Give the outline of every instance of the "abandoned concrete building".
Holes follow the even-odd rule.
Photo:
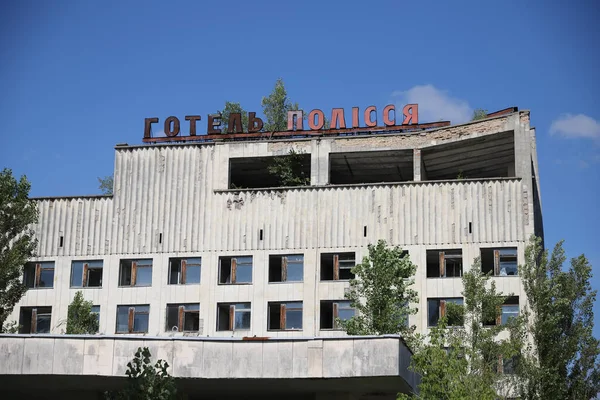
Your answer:
[[[415,286],[420,298],[410,322],[423,334],[444,314],[447,302],[462,302],[462,274],[480,257],[480,268],[491,272],[499,290],[514,295],[503,307],[501,323],[523,305],[524,295],[516,264],[523,262],[525,245],[530,235],[543,233],[535,129],[530,127],[529,112],[511,108],[469,123],[392,132],[388,129],[343,135],[290,136],[286,139],[234,140],[116,146],[113,195],[38,198],[40,217],[35,229],[39,256],[25,266],[24,281],[29,288],[9,319],[19,321],[21,335],[0,336],[0,382],[5,389],[35,397],[35,390],[66,391],[75,398],[90,398],[119,381],[138,346],[149,346],[154,356],[167,360],[191,399],[235,396],[263,398],[342,399],[395,398],[395,392],[415,390],[418,379],[408,368],[411,353],[400,337],[347,337],[335,320],[350,318],[355,312],[344,298],[353,266],[367,254],[367,245],[381,239],[405,249],[418,267]],[[77,291],[93,302],[100,328],[97,336],[63,336],[68,306]],[[297,153],[297,173],[307,179],[301,186],[286,187],[267,169],[273,159],[293,150]],[[27,383],[30,376],[37,376],[35,388]]]

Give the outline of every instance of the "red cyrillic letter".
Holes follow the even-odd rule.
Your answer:
[[[172,137],[176,136],[179,134],[180,130],[180,122],[178,118],[173,116],[170,116],[165,120],[164,125],[164,131],[167,136]],[[173,123],[173,130],[171,130],[171,123]]]
[[[330,125],[330,129],[337,129],[338,121],[339,123],[339,129],[342,129],[346,128],[344,113],[344,109],[342,108],[336,108],[332,109],[332,115]]]
[[[230,113],[229,118],[228,124],[228,128],[227,132],[230,133],[241,133],[243,132],[241,119],[241,113]]]
[[[145,118],[144,137],[145,138],[151,138],[151,124],[154,123],[158,123],[159,121],[159,119],[155,117],[151,118]]]
[[[299,130],[299,131],[303,130],[303,111],[301,110],[295,110],[291,111],[288,111],[288,115],[287,130],[289,131],[293,131],[294,129],[294,118],[296,118],[295,126],[295,130]]]
[[[209,115],[208,118],[208,126],[207,133],[210,134],[220,134],[222,129],[218,128],[221,124],[221,114],[217,114],[215,115]]]
[[[324,122],[324,114],[321,110],[317,109],[310,111],[308,118],[308,123],[311,130],[319,130],[323,128]],[[318,123],[315,123],[315,116],[317,116]]]
[[[359,108],[357,107],[353,107],[352,110],[352,127],[354,128],[358,128],[359,126]]]
[[[394,126],[395,124],[395,106],[393,105],[388,105],[384,108],[383,112],[383,116],[384,124],[387,126]],[[390,119],[390,112],[394,110],[394,120]]]
[[[185,120],[190,121],[190,136],[196,136],[196,121],[201,120],[201,116],[198,116],[195,115],[191,116],[185,116]]]
[[[248,132],[251,133],[260,132],[260,131],[263,127],[263,123],[262,119],[255,117],[256,113],[254,112],[249,112],[248,117]]]
[[[365,126],[369,127],[373,127],[377,126],[377,122],[376,107],[374,106],[370,106],[368,107],[367,107],[364,113]],[[371,118],[371,117],[372,112],[375,112],[375,119],[374,122]]]
[[[404,118],[403,125],[414,124],[418,124],[418,104],[407,104],[403,109]]]

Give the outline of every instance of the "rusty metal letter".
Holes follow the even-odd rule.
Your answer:
[[[343,108],[334,108],[333,110],[332,108],[332,113],[330,125],[330,129],[338,129],[337,126],[339,121],[339,129],[345,129],[346,127],[345,121],[344,110]]]
[[[169,137],[173,137],[178,135],[180,131],[180,122],[178,118],[173,116],[170,116],[165,120],[164,125],[164,130],[165,134]],[[171,123],[173,123],[173,128],[171,131]]]
[[[353,107],[352,110],[352,128],[358,128],[359,126],[359,108],[357,107]]]
[[[384,124],[387,126],[394,126],[395,124],[395,106],[393,105],[386,105],[383,111],[383,116]],[[390,119],[390,115],[391,111],[394,111],[394,120]]]
[[[413,124],[418,124],[418,104],[407,104],[403,109],[404,119],[402,124],[404,125]]]
[[[317,109],[313,109],[309,114],[308,119],[308,123],[311,130],[319,130],[323,128],[324,122],[324,114],[321,110]],[[315,123],[315,116],[317,116],[318,123]]]
[[[190,136],[196,136],[196,121],[201,120],[201,116],[197,115],[194,115],[190,116],[185,116],[185,120],[190,121]]]
[[[254,112],[249,112],[248,115],[248,132],[251,133],[259,132],[261,131],[263,127],[263,123],[262,119],[255,117],[256,113]]]
[[[229,117],[227,133],[241,133],[243,132],[241,118],[241,113],[230,113]]]
[[[221,114],[216,114],[214,115],[209,115],[208,118],[208,124],[207,133],[210,134],[220,134],[222,129],[218,128],[221,124]]]
[[[292,111],[288,111],[287,130],[289,131],[293,131],[294,129],[294,118],[296,118],[295,129],[300,131],[303,130],[303,111],[301,110],[294,110]]]
[[[373,127],[377,126],[377,118],[375,114],[375,118],[374,122],[371,118],[372,111],[376,113],[376,107],[374,106],[370,106],[365,109],[364,115],[365,125],[368,127]]]
[[[158,123],[159,121],[159,119],[155,117],[151,118],[145,118],[144,138],[151,138],[151,124],[154,123]]]

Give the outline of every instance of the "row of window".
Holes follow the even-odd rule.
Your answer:
[[[303,301],[294,302],[267,302],[267,329],[271,331],[284,330],[302,330],[303,310]],[[186,304],[167,304],[165,332],[201,332],[200,307],[199,303],[188,303]],[[251,302],[242,302],[238,303],[217,303],[217,318],[216,331],[222,331],[249,330],[251,318]],[[150,305],[117,305],[116,333],[148,333]],[[21,307],[19,321],[20,333],[50,333],[52,307]],[[355,313],[348,300],[338,301],[320,301],[320,329],[339,329],[338,321],[350,319]],[[93,306],[92,310],[99,320],[100,306]]]
[[[444,278],[461,277],[463,272],[462,250],[427,250],[427,278]],[[270,255],[268,275],[269,282],[302,282],[304,274],[304,256],[299,254],[293,255]],[[518,274],[516,248],[503,248],[501,249],[481,249],[481,267],[483,272],[491,273],[495,276],[514,276]],[[219,258],[218,284],[252,284],[253,256],[239,256],[233,257],[225,256]],[[356,264],[354,251],[345,253],[321,253],[321,265],[320,276],[322,281],[347,280],[355,278],[351,270]],[[119,278],[119,286],[152,286],[152,259],[124,259],[120,261]],[[201,258],[171,258],[169,262],[168,283],[172,285],[185,284],[199,284],[201,273]],[[103,261],[72,261],[70,286],[74,288],[95,287],[102,287]],[[54,262],[26,263],[23,279],[24,284],[29,288],[52,288],[54,279]]]

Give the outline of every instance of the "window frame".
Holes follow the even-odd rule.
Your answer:
[[[446,279],[461,278],[464,272],[463,253],[462,249],[430,249],[426,250],[426,279]],[[460,258],[460,264],[459,275],[448,276],[448,260],[456,260]],[[437,275],[433,276],[430,276],[430,268],[429,257],[436,252],[438,253],[437,258]]]
[[[251,255],[243,255],[239,256],[219,256],[218,277],[218,285],[253,285],[254,265],[253,267],[254,257]],[[238,276],[237,271],[240,266],[244,267],[250,264],[250,281],[238,281],[237,276]],[[228,280],[224,282],[221,281],[222,276],[223,260],[229,259],[229,264],[230,272],[229,270]],[[247,262],[241,263],[237,261],[240,259],[250,259],[249,263]]]
[[[251,316],[252,318],[251,302],[240,302],[238,303],[217,303],[217,319],[216,330],[217,332],[240,331],[247,331],[251,330]],[[236,326],[236,317],[235,319],[237,313],[244,313],[246,312],[250,314],[250,319],[249,325],[247,328],[243,327],[240,328]],[[228,329],[219,329],[220,323],[220,313],[221,309],[225,309],[225,307],[228,307]]]
[[[355,275],[350,270],[356,266],[356,252],[331,252],[327,253],[320,253],[320,282],[340,281],[345,282],[355,279]],[[323,279],[323,270],[324,258],[329,258],[327,257],[332,256],[332,266],[333,270],[332,275],[332,279]],[[351,277],[347,279],[346,278],[340,279],[340,270],[349,271]],[[352,259],[344,259],[340,260],[340,256],[344,257],[352,255]],[[340,266],[340,263],[352,263],[352,266]]]
[[[269,256],[268,284],[275,283],[300,283],[304,282],[304,254],[273,254]],[[280,266],[280,280],[271,280],[271,275],[270,270],[271,266],[271,262],[274,258],[276,262],[279,258]],[[289,275],[288,272],[290,269],[290,265],[295,265],[300,264],[301,274],[301,280],[292,280],[288,279]],[[298,257],[301,259],[299,261],[295,260],[289,260],[293,257]]]
[[[480,248],[480,255],[482,262],[481,268],[482,272],[487,273],[491,272],[493,277],[519,277],[518,264],[518,248],[514,246],[508,246],[505,247]],[[505,273],[502,275],[503,267],[503,262],[505,265],[512,264],[516,264],[510,269],[515,273],[509,274],[506,270],[506,266],[504,269]],[[484,269],[485,265],[483,263],[484,258],[488,260],[491,264],[491,269],[488,267],[486,272]],[[484,252],[490,252],[490,254],[484,257]],[[512,259],[509,261],[507,260],[503,261],[503,259]],[[491,257],[491,260],[488,259]]]
[[[87,288],[103,288],[103,280],[104,276],[103,271],[103,260],[73,260],[71,263],[70,288],[84,289]],[[100,277],[100,284],[97,286],[89,286],[89,270],[101,270]],[[78,263],[82,263],[82,267],[81,286],[73,286],[74,268]]]
[[[175,325],[170,326],[169,321],[169,308],[176,309],[178,314],[177,321],[177,332],[188,333],[200,333],[200,303],[168,303],[166,306],[166,319],[165,332],[176,332],[172,329]],[[193,314],[197,315],[198,321],[198,330],[185,330],[186,323],[185,325],[186,318],[189,313],[189,315]],[[191,309],[187,310],[186,308],[194,305],[198,309]]]
[[[22,283],[29,289],[54,289],[55,261],[39,261],[37,262],[27,262],[24,267]],[[52,277],[50,286],[40,286],[42,272],[52,270]],[[33,268],[33,285],[28,287],[28,272],[27,270],[28,266]],[[52,266],[45,266],[45,264],[49,264]]]
[[[36,306],[30,307],[26,306],[20,308],[19,317],[19,324],[23,327],[23,312],[30,312],[29,319],[29,332],[25,332],[19,329],[20,333],[27,334],[45,334],[51,332],[52,324],[52,306]],[[48,331],[46,332],[38,332],[39,318],[43,316],[49,316]]]
[[[303,331],[303,320],[304,316],[303,309],[303,301],[290,301],[288,302],[268,302],[267,307],[267,331]],[[300,327],[296,328],[287,328],[288,320],[288,312],[298,312],[299,311],[301,316],[300,321]],[[276,307],[279,306],[279,328],[270,328],[271,324],[271,307]]]
[[[455,297],[437,298],[427,298],[427,328],[432,328],[438,325],[440,319],[446,316],[446,309],[447,311],[446,303],[452,303],[464,306],[464,298],[460,297]],[[435,325],[430,324],[430,311],[429,302],[432,301],[438,301],[438,316]],[[450,321],[448,321],[448,328],[455,327],[459,327],[459,328],[464,326],[464,318],[463,323],[458,325],[450,324]]]
[[[119,264],[118,287],[152,287],[153,259],[151,258],[145,258],[143,259],[120,259]],[[138,277],[138,270],[149,270],[150,282],[147,284],[138,284],[137,275]],[[123,276],[124,262],[129,262],[129,284],[123,284]]]
[[[115,333],[118,334],[133,334],[148,333],[149,329],[149,321],[150,305],[148,304],[139,304],[137,305],[117,305],[117,315]],[[119,331],[119,320],[118,318],[119,314],[119,310],[127,307],[128,311],[128,331]],[[146,325],[148,328],[146,331],[135,331],[135,317],[138,315],[146,315],[147,320]],[[147,308],[147,310],[135,310],[139,307]]]
[[[356,315],[356,309],[351,306],[351,301],[347,300],[321,300],[319,304],[319,330],[325,330],[329,331],[342,330],[342,327],[338,319],[342,319],[339,316],[341,310],[352,310],[353,314],[350,318],[342,320],[346,321]],[[323,304],[331,304],[332,308],[332,315],[331,328],[326,328],[322,327],[322,316]]]
[[[202,262],[202,257],[172,257],[174,258],[169,258],[168,285],[197,285],[201,284]],[[187,272],[189,268],[196,268],[196,266],[199,270],[198,277],[198,282],[188,282],[187,276]],[[173,271],[174,267],[177,262],[179,263],[177,271],[177,283],[172,283],[172,279]],[[190,263],[190,260],[194,260],[195,261]],[[199,260],[196,263],[195,260]]]

